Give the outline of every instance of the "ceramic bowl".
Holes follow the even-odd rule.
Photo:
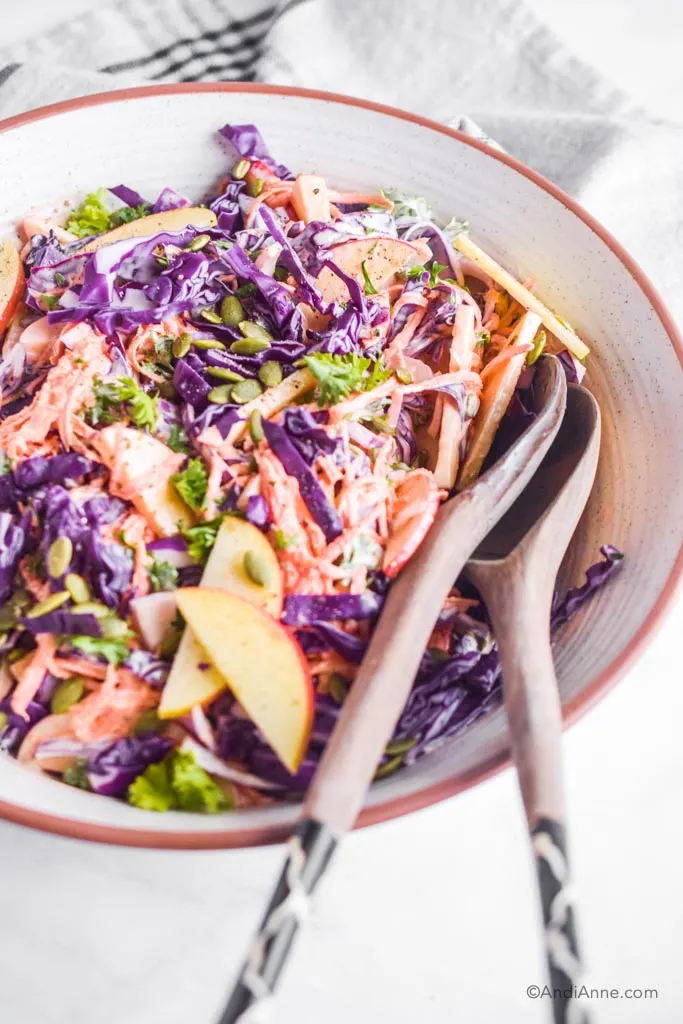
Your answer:
[[[514,160],[437,123],[385,107],[328,94],[256,85],[214,84],[145,87],[75,100],[25,114],[0,124],[0,237],[8,235],[26,211],[62,206],[98,186],[126,182],[148,196],[168,183],[198,200],[227,172],[226,156],[214,132],[225,123],[257,123],[276,157],[297,170],[320,172],[337,186],[364,191],[384,185],[427,196],[439,218],[468,218],[475,239],[521,278],[534,276],[540,296],[572,322],[593,347],[588,381],[600,401],[604,422],[603,445],[595,490],[571,547],[565,577],[578,580],[603,543],[614,543],[628,554],[619,575],[563,630],[557,645],[557,668],[566,721],[572,721],[609,688],[648,642],[673,592],[682,567],[683,445],[680,416],[683,405],[682,345],[680,336],[651,284],[617,242],[590,216],[553,185]],[[3,756],[0,760],[0,814],[11,820],[75,837],[132,845],[195,848],[260,844],[285,838],[297,816],[296,805],[210,816],[149,813],[62,785]],[[499,708],[419,763],[372,787],[359,821],[363,825],[400,815],[442,799],[482,780],[509,761],[504,713]]]

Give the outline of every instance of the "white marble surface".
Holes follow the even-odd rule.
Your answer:
[[[459,797],[413,816],[353,835],[340,852],[283,986],[277,1017],[280,1024],[386,1024],[411,1024],[415,1021],[526,1024],[547,1020],[548,1004],[526,997],[526,986],[543,983],[532,871],[513,774],[506,773]],[[236,969],[282,856],[278,849],[219,853],[162,853],[82,845],[1,823],[0,828],[0,1020],[6,1024],[210,1024]],[[576,883],[581,896],[581,930],[595,988],[656,988],[658,1000],[604,999],[594,1003],[598,1024],[673,1024],[683,1018],[679,941],[683,920],[680,856],[683,828],[679,807],[683,754],[677,731],[683,708],[679,665],[683,604],[679,604],[654,644],[622,683],[565,737]],[[683,15],[669,0],[623,0],[619,5],[595,0],[533,0],[539,11],[581,54],[663,116],[680,117],[683,76],[680,65]],[[0,40],[4,46],[89,5],[85,1],[0,0]]]

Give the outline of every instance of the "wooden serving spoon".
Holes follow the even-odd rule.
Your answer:
[[[409,693],[427,643],[445,599],[472,552],[523,491],[541,463],[559,429],[566,406],[566,379],[560,363],[552,357],[542,357],[538,364],[534,392],[537,417],[507,453],[472,486],[444,504],[423,544],[392,586],[363,661],[304,802],[301,819],[292,836],[284,869],[238,980],[219,1023],[230,1024],[262,1021],[299,924],[308,912],[309,897],[323,873],[339,840],[353,825]]]
[[[588,1015],[571,996],[580,987],[582,969],[578,954],[574,915],[568,877],[566,842],[566,815],[562,777],[561,750],[562,714],[550,643],[551,604],[559,567],[590,493],[596,472],[600,442],[600,411],[594,396],[584,388],[572,384],[568,389],[566,414],[559,432],[541,466],[517,501],[492,529],[467,565],[467,572],[485,602],[500,653],[504,695],[513,751],[537,869],[551,987],[563,993],[552,1000],[554,1024],[587,1024]]]

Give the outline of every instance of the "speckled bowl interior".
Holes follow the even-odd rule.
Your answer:
[[[554,188],[518,164],[437,125],[406,115],[336,97],[236,84],[147,89],[71,102],[0,125],[0,237],[12,233],[27,210],[59,209],[95,187],[125,182],[148,196],[168,183],[198,200],[227,172],[227,158],[214,132],[226,122],[256,122],[276,156],[294,169],[319,172],[339,186],[361,191],[388,185],[426,196],[443,220],[454,214],[470,221],[473,237],[518,276],[536,278],[540,295],[574,324],[593,348],[588,379],[603,412],[603,442],[596,486],[567,558],[566,577],[577,581],[606,541],[620,546],[628,557],[619,575],[562,632],[556,647],[559,683],[567,719],[576,715],[609,686],[646,642],[672,592],[680,568],[683,444],[679,421],[683,400],[680,341],[664,309],[640,271],[604,230]],[[0,813],[14,820],[74,836],[140,845],[196,847],[257,844],[283,838],[297,817],[296,805],[202,817],[175,813],[156,815],[64,786],[0,757]],[[431,803],[478,781],[507,760],[505,714],[495,710],[438,751],[371,789],[361,821],[374,822]]]

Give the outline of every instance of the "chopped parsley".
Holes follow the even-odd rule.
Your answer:
[[[11,471],[12,467],[11,461],[6,453],[2,450],[0,450],[0,476],[5,475]]]
[[[111,664],[118,666],[125,660],[129,653],[128,639],[132,637],[131,633],[127,631],[127,635],[115,637],[94,637],[77,635],[64,637],[72,646],[87,656],[96,657],[102,657]]]
[[[128,790],[128,802],[141,809],[163,812],[173,809],[214,813],[231,807],[232,803],[223,791],[205,770],[198,765],[192,751],[174,750],[161,762],[151,765],[133,781]]]
[[[368,358],[354,353],[339,355],[324,353],[314,353],[304,357],[303,362],[312,372],[318,382],[317,401],[320,406],[336,404],[355,392],[371,391],[389,378],[391,372],[385,369],[380,361],[374,362]]]
[[[475,332],[475,347],[487,348],[491,343],[491,333],[487,330],[479,330]]]
[[[170,435],[166,441],[167,445],[172,451],[187,454],[191,453],[191,448],[188,436],[184,429],[177,424],[173,423],[171,427]]]
[[[58,306],[59,302],[59,296],[45,294],[41,296],[43,304],[48,312],[54,310]]]
[[[149,214],[150,210],[149,204],[144,203],[134,207],[127,206],[115,211],[110,215],[109,224],[109,228],[113,228],[139,219]]]
[[[205,563],[214,545],[217,533],[223,518],[220,516],[214,519],[189,528],[183,531],[183,535],[188,544],[188,553],[196,562]]]
[[[439,276],[442,270],[446,269],[446,265],[441,264],[434,260],[430,268],[420,265],[409,268],[405,273],[406,279],[416,279],[420,278],[428,271],[429,277],[427,284],[429,288],[434,288],[441,280]],[[452,279],[446,279],[453,284]]]
[[[158,394],[151,395],[143,390],[133,378],[122,376],[110,381],[95,380],[93,388],[96,403],[89,408],[86,415],[90,425],[110,424],[125,416],[140,429],[154,430],[158,416]]]
[[[182,498],[191,509],[202,510],[206,505],[208,481],[208,477],[203,459],[197,457],[190,460],[183,471],[172,476],[171,481]]]
[[[294,545],[298,542],[298,535],[287,536],[282,529],[279,528],[274,531],[274,545],[277,550],[284,550]]]
[[[361,268],[364,281],[364,292],[365,296],[379,294],[371,279],[366,265],[367,261],[361,261]]]
[[[69,785],[86,790],[90,790],[90,785],[87,772],[88,764],[87,759],[83,758],[77,758],[73,764],[68,766],[64,771],[62,775],[62,780]]]
[[[148,573],[153,592],[167,591],[175,589],[177,585],[178,576],[178,572],[177,568],[167,561],[158,561],[154,559],[152,566],[148,568]]]

